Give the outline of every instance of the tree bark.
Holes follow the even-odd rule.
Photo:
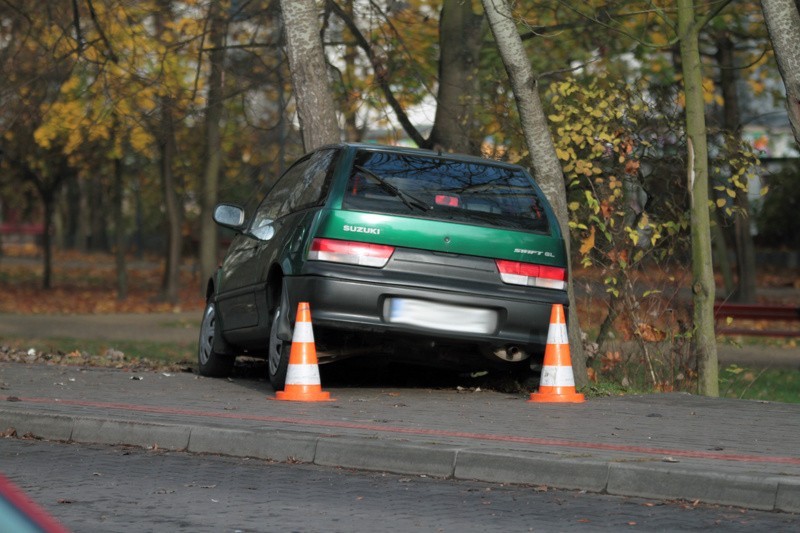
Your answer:
[[[800,53],[800,8],[795,0],[761,0],[762,8],[766,24],[777,62],[785,86],[789,119],[796,143],[800,146]]]
[[[24,179],[32,183],[36,189],[42,202],[44,214],[44,225],[42,238],[43,254],[43,270],[42,285],[43,289],[48,290],[52,288],[53,222],[57,195],[64,181],[71,175],[65,159],[58,164],[54,174],[50,179],[36,172],[26,163],[15,162],[20,166]]]
[[[108,226],[107,211],[107,207],[105,204],[105,198],[107,197],[106,186],[102,177],[96,174],[92,174],[87,181],[89,201],[89,226],[90,232],[88,246],[89,252],[109,252],[109,246],[107,230]]]
[[[314,0],[280,0],[281,9],[286,35],[286,45],[296,102],[304,149],[310,151],[322,145],[339,142],[340,134],[331,91],[328,83],[327,68],[322,46],[317,11]]]
[[[164,204],[167,223],[167,247],[161,298],[165,301],[175,304],[178,300],[180,263],[182,246],[182,236],[181,232],[182,218],[182,209],[178,195],[178,184],[173,169],[176,147],[173,99],[168,94],[160,98],[160,119],[157,133],[159,156],[159,171],[164,199]],[[171,0],[161,0],[162,11],[156,16],[156,24],[159,34],[164,30],[164,13],[168,19],[171,12]]]
[[[750,206],[747,188],[747,178],[742,176],[744,188],[735,187],[737,209],[734,215],[734,233],[735,239],[737,279],[735,297],[739,302],[754,302],[756,295],[756,273],[754,244],[750,230]],[[720,85],[724,102],[723,113],[723,126],[729,137],[728,153],[732,155],[738,151],[741,139],[741,129],[740,110],[737,87],[737,73],[734,55],[734,45],[727,32],[723,32],[716,40],[718,49],[717,58],[720,68]]]
[[[167,224],[167,240],[166,259],[161,296],[163,300],[174,304],[178,301],[180,260],[182,245],[181,227],[182,219],[177,190],[177,184],[173,169],[174,157],[176,151],[174,125],[171,102],[170,98],[164,98],[161,111],[162,116],[159,146],[160,160],[160,165],[159,169],[164,199]]]
[[[116,269],[117,299],[121,301],[126,300],[128,293],[128,279],[127,275],[125,253],[127,248],[126,243],[126,237],[123,208],[124,184],[123,162],[118,156],[113,162],[114,173],[113,203],[114,225],[114,244]]]
[[[688,187],[690,194],[692,265],[693,282],[692,289],[693,296],[694,344],[697,357],[699,394],[708,396],[719,397],[718,363],[714,324],[715,283],[713,274],[708,187],[708,153],[702,81],[701,60],[699,50],[699,25],[695,19],[694,0],[678,0],[678,26],[686,108],[686,126],[688,153]]]
[[[201,185],[201,206],[199,234],[200,292],[205,297],[206,282],[213,274],[217,266],[219,241],[217,228],[212,217],[213,210],[218,200],[219,178],[222,159],[221,154],[221,145],[220,124],[223,110],[224,48],[225,24],[219,13],[219,6],[213,2],[210,7],[209,20],[210,42],[208,90],[205,118],[206,149],[205,154],[205,168]]]
[[[537,89],[537,82],[526,54],[506,0],[482,0],[488,21],[510,80],[524,133],[537,181],[554,209],[565,243],[569,277],[568,284],[569,309],[568,332],[571,356],[576,386],[581,388],[589,384],[586,369],[586,357],[583,349],[582,338],[576,307],[571,271],[570,246],[565,182]]]
[[[356,63],[358,55],[358,47],[352,42],[355,35],[345,39],[345,49],[343,60],[345,65],[343,74],[344,90],[343,112],[344,118],[344,131],[345,139],[349,142],[357,142],[361,140],[364,132],[358,125],[358,112],[362,98],[358,91],[352,90],[359,75],[356,68]],[[354,20],[353,0],[346,0],[342,2],[341,12],[346,14],[349,20]],[[352,30],[348,27],[348,31],[352,34]]]
[[[480,154],[482,139],[474,137],[474,95],[478,94],[479,86],[478,67],[482,41],[483,15],[473,13],[471,2],[460,0],[445,0],[441,11],[439,29],[440,55],[438,68],[439,76],[437,94],[437,105],[434,123],[429,139],[430,146],[462,153]]]

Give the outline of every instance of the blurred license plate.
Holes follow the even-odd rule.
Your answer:
[[[497,314],[494,310],[446,304],[422,300],[402,298],[388,298],[387,320],[392,323],[411,325],[424,328],[446,331],[489,334],[494,332],[497,326]]]

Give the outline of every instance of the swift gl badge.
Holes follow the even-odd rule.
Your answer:
[[[556,257],[552,252],[533,250],[518,248],[514,248],[514,253],[531,255],[536,256],[542,256],[552,258]]]
[[[374,228],[359,226],[348,225],[344,225],[342,229],[346,232],[359,233],[363,233],[373,235],[380,235],[381,231],[379,228]]]

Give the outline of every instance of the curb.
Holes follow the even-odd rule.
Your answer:
[[[396,439],[373,437],[341,437],[301,431],[247,430],[198,425],[142,422],[121,419],[49,414],[0,407],[0,429],[13,428],[18,436],[69,442],[133,446],[239,457],[249,457],[280,462],[299,462],[325,466],[498,483],[537,485],[622,496],[661,499],[682,499],[761,510],[800,513],[800,477],[757,474],[728,474],[703,468],[659,462],[623,462],[562,456],[540,452],[499,452],[452,445],[418,444]]]

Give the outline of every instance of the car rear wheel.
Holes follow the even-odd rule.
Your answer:
[[[285,341],[279,338],[277,334],[279,327],[279,323],[284,312],[279,298],[275,298],[277,302],[273,314],[270,330],[268,361],[268,374],[271,385],[275,391],[282,391],[285,385],[291,347],[291,342]]]
[[[198,343],[198,365],[199,373],[204,376],[217,377],[226,377],[230,374],[236,358],[228,354],[216,352],[214,348],[215,339],[221,334],[216,314],[216,307],[213,301],[208,301],[203,317],[200,329],[200,335]]]

